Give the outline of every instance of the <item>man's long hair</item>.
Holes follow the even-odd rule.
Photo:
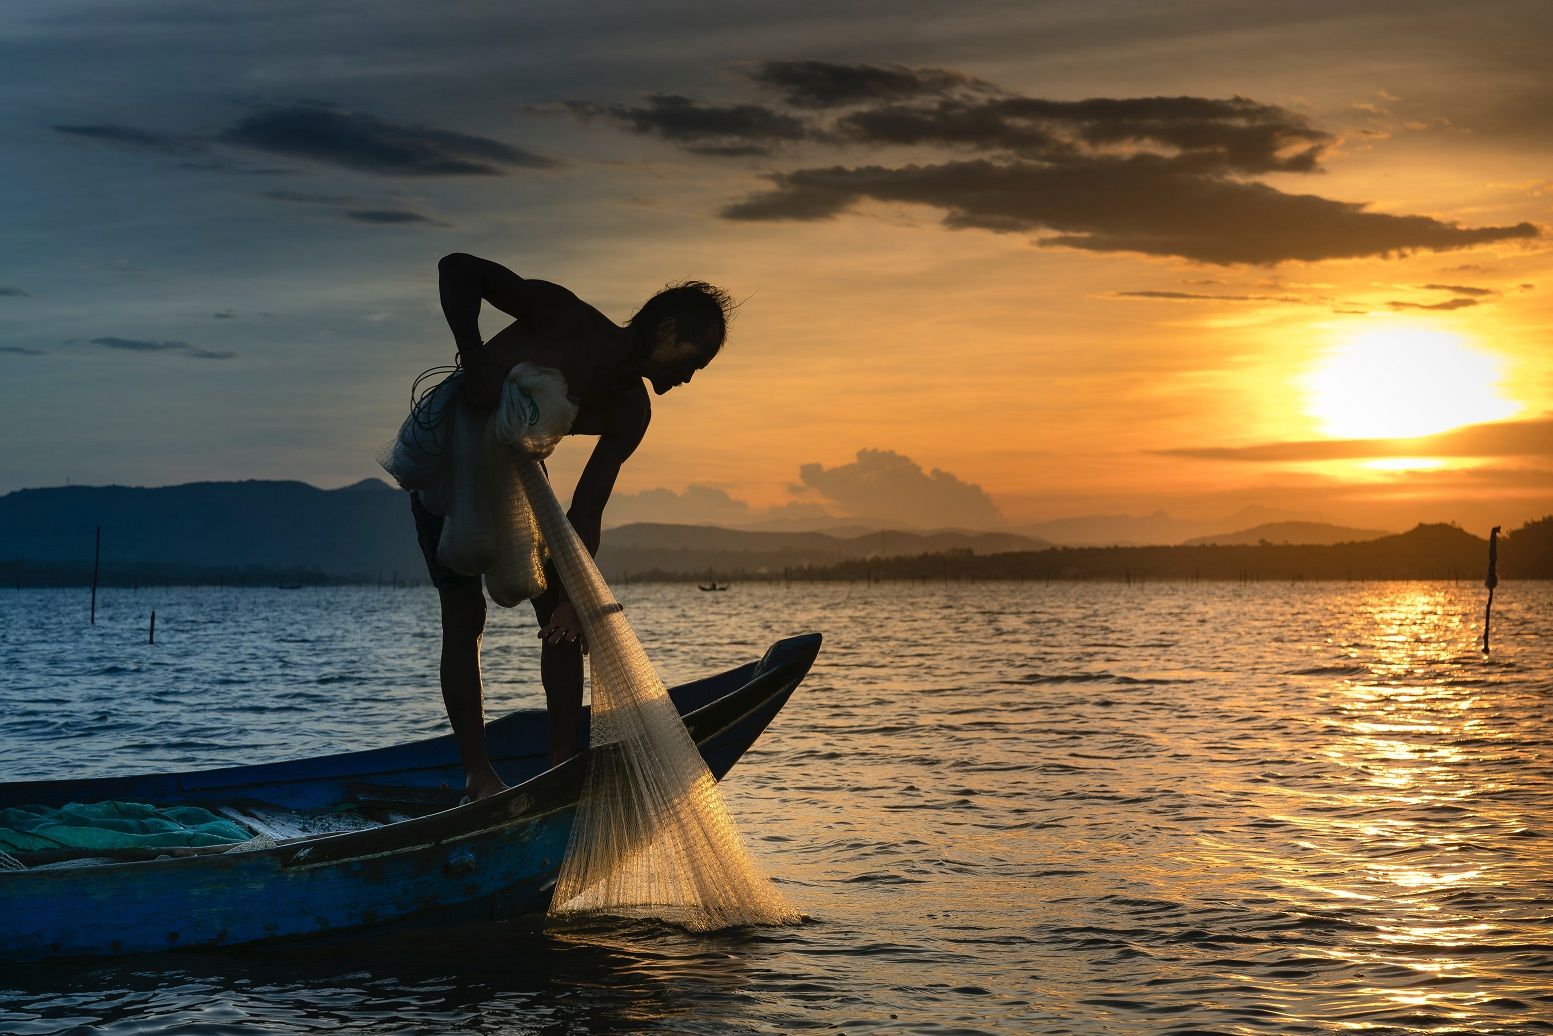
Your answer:
[[[643,359],[654,347],[658,329],[665,320],[674,319],[677,339],[691,341],[709,350],[708,359],[716,355],[726,340],[728,323],[735,306],[729,292],[702,281],[690,280],[672,284],[651,297],[631,318],[628,325],[632,341],[632,359]]]

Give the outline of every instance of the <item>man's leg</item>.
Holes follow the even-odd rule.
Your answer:
[[[479,655],[485,620],[486,604],[478,576],[445,580],[440,589],[443,634],[440,671],[442,694],[466,775],[466,791],[471,801],[497,793],[506,787],[490,762],[485,739],[482,686]]]
[[[553,767],[581,751],[579,732],[583,685],[583,661],[579,643],[543,643],[541,651],[541,676],[546,695],[550,740],[550,762]],[[548,589],[531,601],[540,630],[548,624],[560,600],[560,581],[553,563],[547,560],[544,569]]]
[[[413,493],[410,500],[419,542],[432,580],[439,593],[443,636],[440,667],[442,693],[466,775],[466,791],[472,801],[495,793],[506,787],[491,766],[485,742],[479,653],[487,610],[480,577],[462,575],[442,566],[436,559],[436,548],[444,523],[444,517],[430,513]]]
[[[580,752],[579,730],[583,688],[583,659],[579,644],[572,642],[560,644],[544,643],[541,655],[541,675],[546,694],[551,750],[550,760],[553,767]]]

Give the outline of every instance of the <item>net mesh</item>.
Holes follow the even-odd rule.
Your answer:
[[[717,785],[622,610],[564,514],[537,460],[518,458],[517,473],[588,643],[592,692],[591,759],[550,910],[552,916],[597,914],[660,919],[698,932],[745,925],[798,923],[800,915],[754,861],[730,816]]]

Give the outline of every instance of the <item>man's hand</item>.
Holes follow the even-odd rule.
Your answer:
[[[460,392],[463,399],[471,406],[482,412],[493,411],[498,404],[503,383],[507,372],[501,368],[500,364],[489,357],[483,345],[461,352],[461,358],[464,368],[464,378]]]
[[[576,612],[571,602],[563,600],[554,611],[549,622],[539,632],[538,637],[547,645],[556,645],[574,642],[579,642],[583,654],[587,654],[589,649]]]

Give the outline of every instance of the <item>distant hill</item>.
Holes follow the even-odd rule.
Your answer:
[[[980,554],[1043,549],[1051,544],[1031,537],[1005,533],[940,532],[926,533],[892,530],[857,532],[778,532],[655,523],[634,523],[609,530],[604,536],[597,560],[607,579],[619,579],[631,573],[718,575],[733,571],[780,574],[783,569],[807,565],[826,565],[852,560],[955,551]]]
[[[223,571],[251,566],[279,571],[312,570],[332,578],[426,578],[405,494],[374,478],[341,489],[325,490],[294,481],[204,482],[157,488],[76,486],[20,490],[0,497],[0,561],[45,566],[55,581],[75,582],[90,579],[95,528],[101,525],[104,581],[155,580],[157,572]]]
[[[1049,520],[1021,526],[1019,531],[1065,546],[1138,546],[1178,544],[1193,539],[1232,533],[1261,524],[1293,522],[1317,522],[1319,516],[1249,505],[1219,519],[1178,519],[1161,510],[1142,516],[1124,515],[1090,515]]]
[[[94,530],[103,527],[103,583],[125,585],[163,582],[282,583],[427,579],[405,494],[374,478],[332,491],[290,481],[207,482],[157,488],[75,486],[21,490],[0,497],[0,585],[81,585],[90,580]],[[625,578],[779,578],[785,568],[799,578],[944,578],[946,573],[977,578],[1156,578],[1179,579],[1456,578],[1481,581],[1486,569],[1486,542],[1451,525],[1422,525],[1407,533],[1354,541],[1372,531],[1319,526],[1345,542],[1274,545],[1284,523],[1256,526],[1235,536],[1247,542],[1139,547],[1053,547],[1046,540],[1008,533],[837,529],[827,532],[765,531],[638,522],[606,531],[599,561],[608,579]],[[1553,516],[1509,532],[1502,540],[1499,571],[1507,578],[1553,578]]]
[[[1376,540],[1391,534],[1384,530],[1371,530],[1345,527],[1315,522],[1289,521],[1262,524],[1249,529],[1223,534],[1187,539],[1183,545],[1243,545],[1263,543],[1274,544],[1330,544]]]
[[[21,490],[0,497],[0,583],[71,585],[90,580],[95,527],[103,528],[103,578],[106,583],[172,581],[277,582],[397,579],[416,583],[427,579],[406,496],[379,479],[329,491],[293,481],[206,482],[156,488],[75,486]],[[886,555],[961,550],[983,553],[1041,549],[1046,541],[1006,533],[920,532],[847,529],[836,532],[769,532],[690,525],[640,523],[607,530],[599,561],[608,579],[652,570],[684,576],[729,570],[764,571]]]
[[[866,579],[930,581],[979,580],[1176,580],[1289,581],[1312,580],[1450,579],[1481,585],[1487,566],[1487,541],[1449,524],[1421,524],[1408,532],[1368,541],[1332,544],[1064,547],[986,555],[963,553],[928,554],[871,561],[856,560],[793,571],[792,579],[862,581]],[[1498,574],[1507,579],[1553,579],[1553,516],[1512,531],[1501,540]]]

